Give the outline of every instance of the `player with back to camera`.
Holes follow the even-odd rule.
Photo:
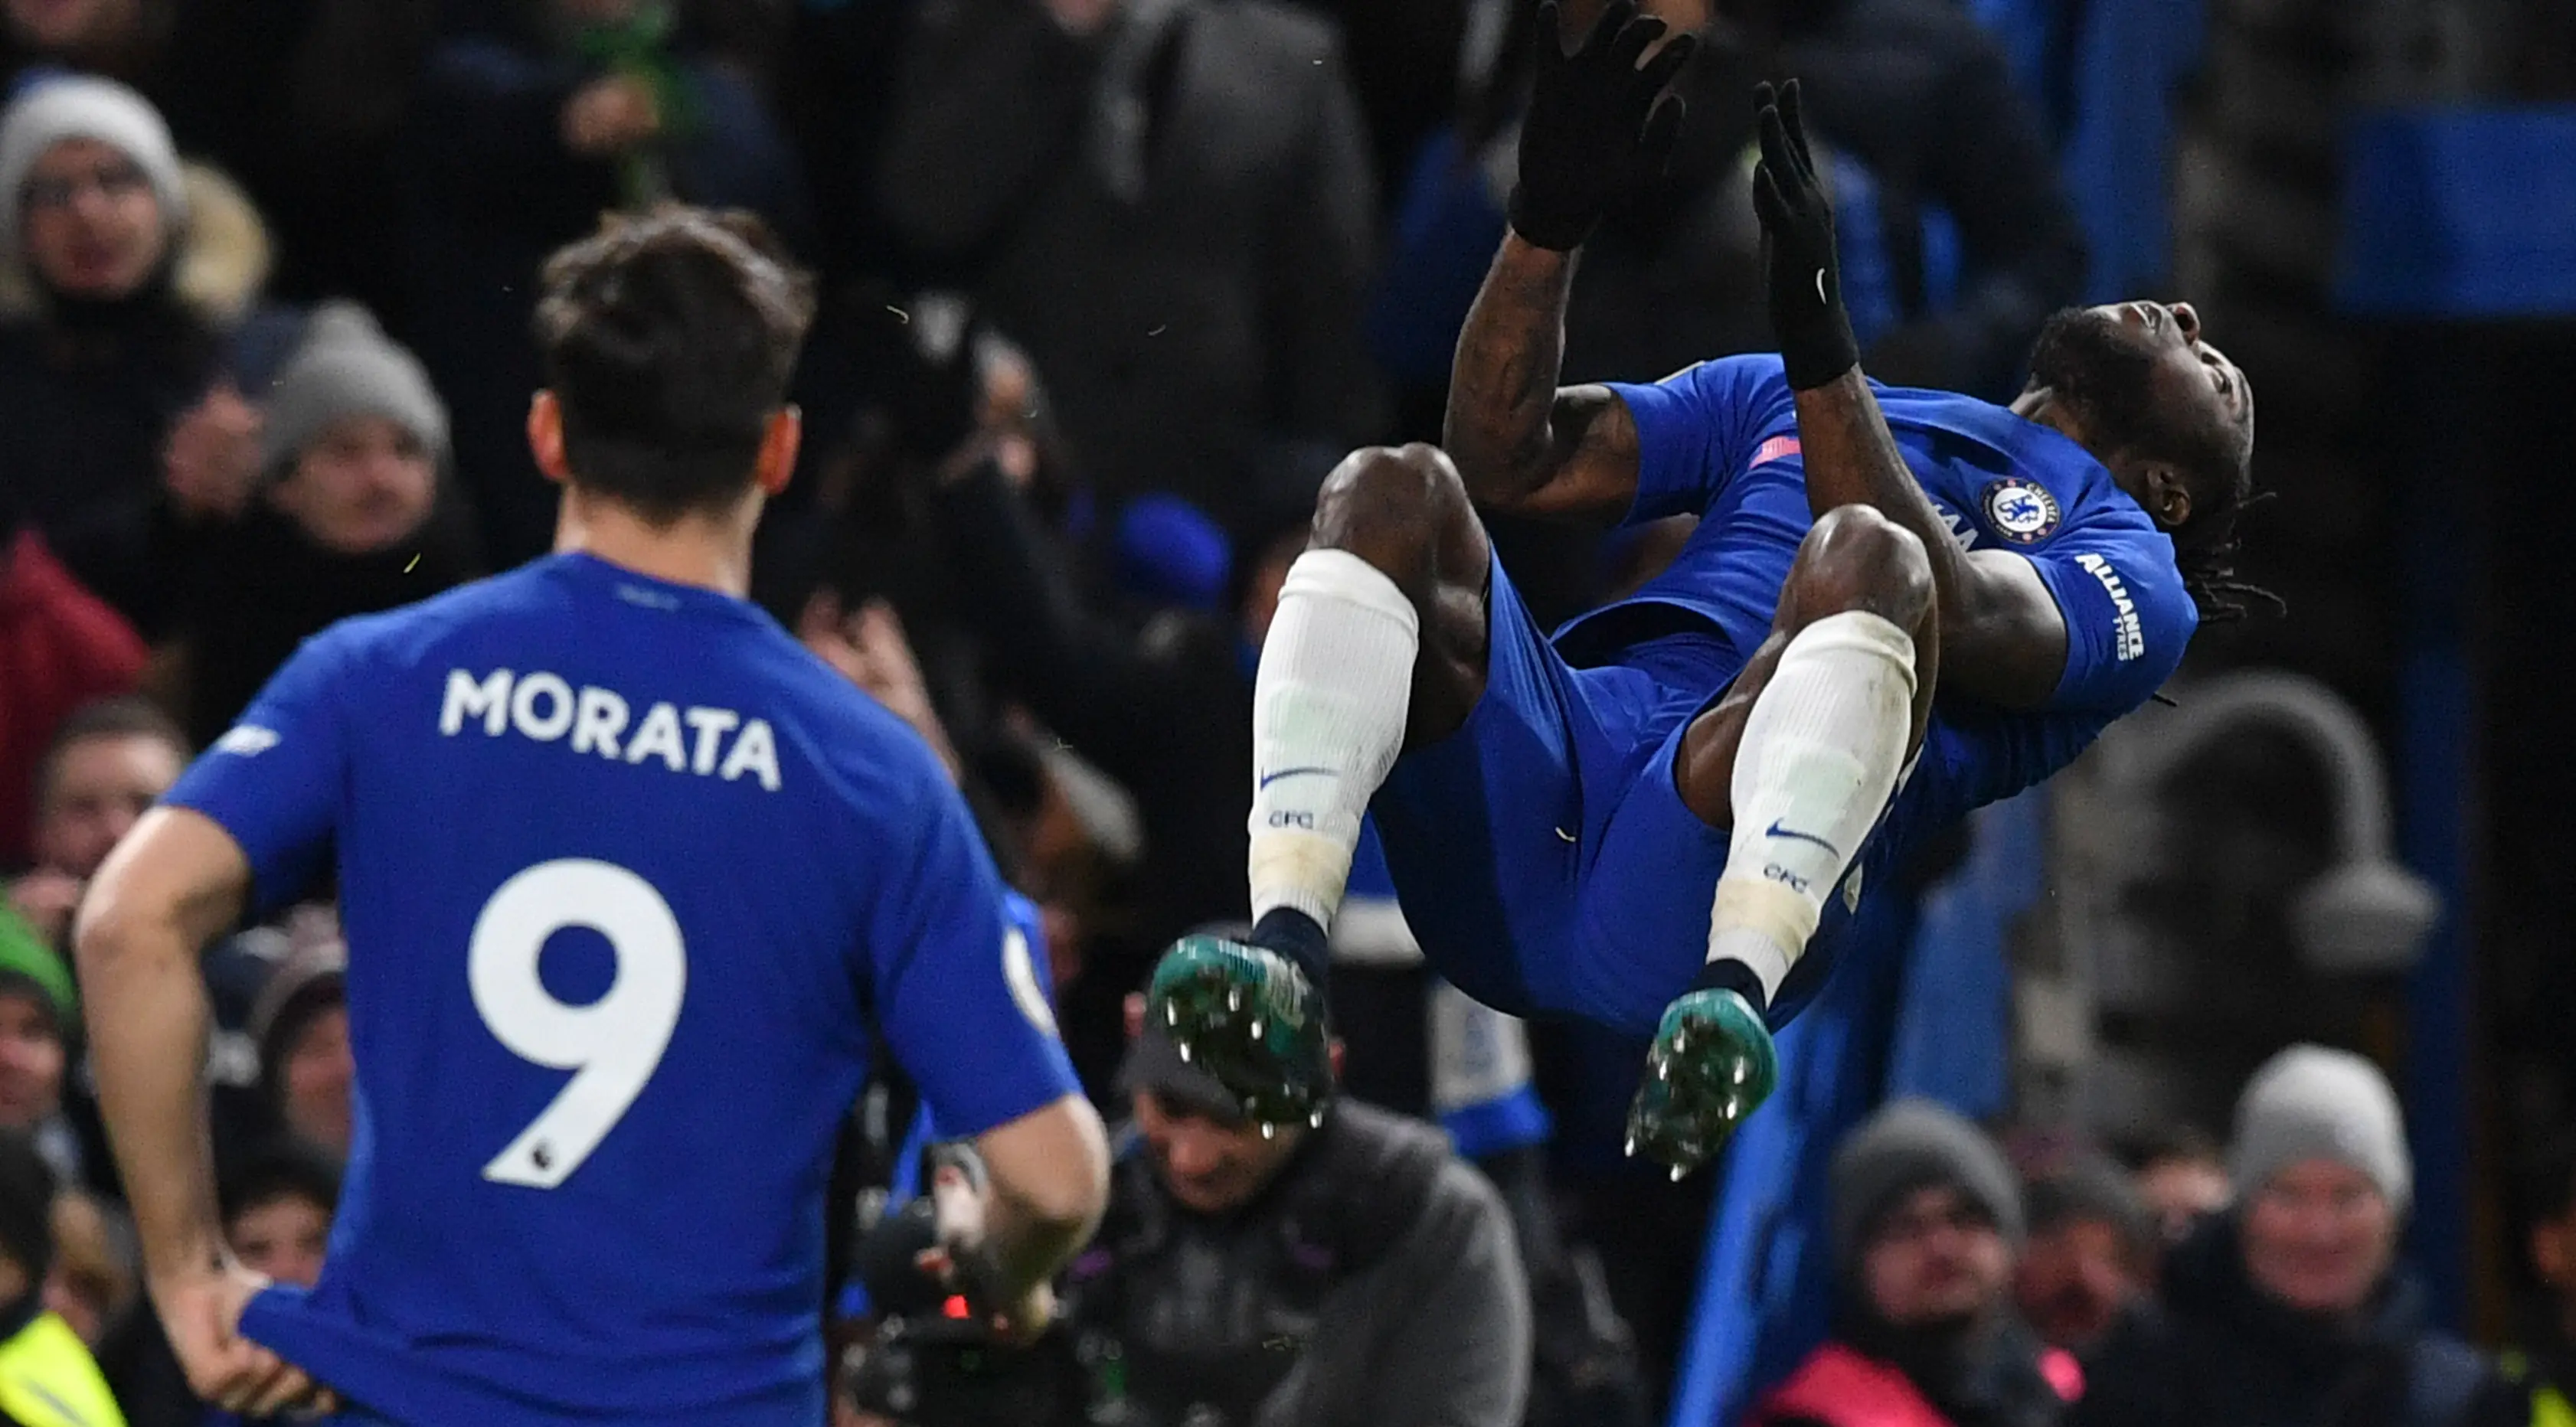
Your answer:
[[[1770,1030],[1812,995],[1865,874],[1926,832],[2048,777],[2169,678],[2198,622],[2244,612],[2230,569],[2236,518],[2250,491],[2252,391],[2185,304],[2135,302],[2056,314],[2033,347],[2029,387],[2009,406],[1868,382],[1838,290],[1831,209],[1806,148],[1795,85],[1757,90],[1760,157],[1754,184],[1778,354],[1705,361],[1652,385],[1556,386],[1575,251],[1621,193],[1660,172],[1682,114],[1662,93],[1694,43],[1616,0],[1570,55],[1548,2],[1508,231],[1457,345],[1444,446],[1359,450],[1327,482],[1308,549],[1289,574],[1257,676],[1250,941],[1184,938],[1157,965],[1150,1008],[1210,1071],[1273,1123],[1317,1115],[1330,1092],[1321,958],[1363,812],[1373,812],[1406,916],[1435,968],[1468,993],[1515,1015],[1580,1017],[1653,1038],[1629,1141],[1682,1174],[1705,1161],[1777,1080]],[[1477,509],[1636,523],[1686,513],[1700,520],[1674,565],[1634,595],[1543,637],[1495,558]]]
[[[352,1422],[806,1427],[823,1419],[824,1191],[835,1134],[882,1038],[951,1134],[974,1141],[986,1170],[983,1239],[955,1248],[1005,1332],[1033,1335],[1052,1311],[1045,1284],[1092,1230],[1106,1192],[1104,1135],[1070,1070],[994,869],[944,771],[918,739],[745,600],[753,525],[792,472],[800,426],[783,393],[811,312],[810,285],[749,218],[672,208],[621,220],[551,258],[536,326],[549,374],[527,423],[539,466],[565,487],[555,553],[513,572],[315,636],[110,858],[82,910],[77,941],[103,1108],[139,1226],[152,1295],[196,1391],[252,1415],[339,1399]],[[295,897],[329,857],[344,913],[358,1124],[324,1271],[310,1292],[268,1286],[224,1252],[199,1082],[208,1014],[194,956],[244,912]]]

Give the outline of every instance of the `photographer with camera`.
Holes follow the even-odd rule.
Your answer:
[[[930,1151],[929,1193],[886,1216],[856,1252],[880,1324],[846,1378],[843,1427],[1074,1427],[1337,1427],[1400,1422],[1412,1427],[1518,1427],[1532,1361],[1529,1297],[1511,1220],[1499,1195],[1431,1126],[1342,1099],[1316,1128],[1286,1126],[1266,1135],[1208,1075],[1186,1063],[1133,995],[1128,1000],[1130,1051],[1119,1081],[1134,1116],[1121,1134],[1104,1226],[1064,1280],[1058,1328],[1026,1348],[997,1343],[921,1265],[943,1266],[939,1243],[972,1236],[973,1169],[945,1145]]]
[[[1531,1357],[1527,1291],[1510,1218],[1497,1192],[1429,1126],[1352,1102],[1338,1103],[1315,1129],[1256,1127],[1211,1076],[1185,1062],[1161,1026],[1146,1024],[1141,997],[1128,998],[1129,1054],[1119,1085],[1132,1104],[1102,1230],[1068,1275],[1065,1316],[1093,1360],[1118,1362],[1122,1401],[1149,1427],[1300,1427],[1399,1422],[1430,1427],[1509,1427],[1521,1418]]]

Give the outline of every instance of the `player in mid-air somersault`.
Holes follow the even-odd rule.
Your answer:
[[[1682,1172],[1705,1160],[1775,1083],[1770,1033],[1820,981],[1828,958],[1805,953],[1858,899],[1861,874],[1920,834],[2047,777],[2167,680],[2200,619],[2242,613],[2228,565],[2249,479],[2253,400],[2244,375],[2203,338],[2191,307],[2138,302],[2057,315],[2033,348],[2031,384],[2008,408],[1945,393],[1878,389],[1864,377],[1838,291],[1831,213],[1806,151],[1794,87],[1757,92],[1761,160],[1754,178],[1779,355],[1707,361],[1653,385],[1556,386],[1574,252],[1623,188],[1660,167],[1681,114],[1659,93],[1690,49],[1628,0],[1615,0],[1576,52],[1544,42],[1507,234],[1458,344],[1445,446],[1357,452],[1327,482],[1308,549],[1289,574],[1257,676],[1250,945],[1185,938],[1157,966],[1152,1005],[1195,1057],[1269,1120],[1316,1114],[1330,1091],[1318,973],[1362,813],[1373,811],[1406,917],[1438,971],[1507,1012],[1584,1018],[1654,1037],[1630,1143]],[[1638,593],[1544,638],[1493,555],[1477,506],[1518,514],[1641,521],[1692,513],[1700,523],[1675,563]]]

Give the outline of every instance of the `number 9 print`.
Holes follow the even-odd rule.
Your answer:
[[[558,1187],[592,1154],[633,1103],[657,1068],[679,1018],[687,976],[683,940],[676,918],[659,892],[633,871],[594,859],[561,859],[532,866],[511,877],[496,891],[476,920],[470,940],[468,974],[475,1006],[495,1038],[512,1053],[543,1067],[576,1072],[554,1100],[482,1170],[487,1181],[547,1189]],[[582,925],[602,933],[614,952],[614,980],[605,995],[586,1005],[568,1005],[546,989],[537,971],[540,952],[555,931]]]

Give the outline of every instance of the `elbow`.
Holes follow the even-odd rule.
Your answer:
[[[130,903],[113,896],[103,896],[93,891],[76,912],[70,939],[75,973],[81,985],[94,988],[113,978],[131,961],[134,948],[146,939],[142,934],[146,920]]]
[[[1552,453],[1547,440],[1514,442],[1477,429],[1475,422],[1453,419],[1444,424],[1442,449],[1449,455],[1471,499],[1479,506],[1507,513],[1514,511],[1530,494],[1546,484],[1551,475]]]

